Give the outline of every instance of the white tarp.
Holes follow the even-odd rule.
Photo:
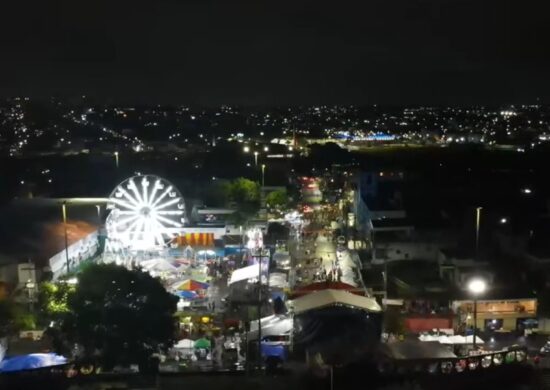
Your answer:
[[[258,265],[253,265],[241,268],[240,268],[233,271],[229,280],[228,284],[232,284],[241,281],[251,279],[257,279],[259,274],[259,269]]]
[[[420,335],[419,338],[420,341],[429,342],[439,342],[440,344],[455,345],[460,345],[473,344],[473,335],[466,336],[456,335],[451,336],[443,335],[436,336],[434,335]],[[484,341],[478,336],[476,336],[476,344],[484,344]]]
[[[288,283],[287,276],[285,273],[271,273],[269,276],[269,286],[283,289],[288,287]]]
[[[190,339],[182,339],[178,341],[179,342],[172,347],[175,349],[193,349],[194,347],[194,341]]]
[[[309,310],[316,309],[336,304],[341,304],[380,313],[381,309],[375,299],[350,293],[344,290],[328,289],[327,289],[314,292],[295,299],[292,302],[294,313],[298,314]]]
[[[292,331],[293,327],[293,319],[285,315],[270,315],[272,316],[265,317],[261,319],[262,333],[262,338],[266,336],[277,335],[283,335],[288,334]],[[250,330],[247,336],[249,340],[257,339],[258,335],[258,322],[258,320],[250,321]]]
[[[273,255],[273,260],[276,261],[281,261],[290,260],[290,256],[289,252],[275,252]]]
[[[176,272],[178,268],[171,264],[167,260],[160,258],[154,258],[156,259],[147,260],[140,262],[140,266],[144,269],[148,271],[167,272]]]
[[[98,240],[98,232],[96,231],[91,233],[79,240],[68,246],[67,250],[69,261],[69,267],[71,271],[75,270],[81,261],[91,258],[96,252],[99,245]],[[67,261],[67,254],[64,248],[62,251],[56,254],[49,259],[49,264],[54,280],[66,273]]]

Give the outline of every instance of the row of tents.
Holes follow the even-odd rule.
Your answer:
[[[444,335],[431,335],[420,335],[418,340],[425,342],[439,342],[440,344],[453,345],[468,345],[473,344],[473,335],[464,336],[460,335],[450,335],[452,336]],[[476,344],[480,345],[485,343],[479,336],[475,336]]]

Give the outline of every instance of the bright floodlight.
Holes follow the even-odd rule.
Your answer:
[[[167,241],[174,237],[185,222],[183,198],[177,189],[167,181],[159,177],[150,175],[135,176],[124,181],[110,195],[107,208],[111,211],[105,224],[109,241],[120,249],[131,250],[149,250],[164,247]]]
[[[243,149],[244,152],[247,153],[251,150],[250,149],[249,146],[244,146]]]
[[[480,279],[474,279],[469,282],[468,286],[468,290],[472,293],[476,295],[478,295],[484,293],[487,287],[486,283],[484,280]]]

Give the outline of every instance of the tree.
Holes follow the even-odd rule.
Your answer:
[[[258,212],[260,205],[260,187],[258,183],[244,178],[239,178],[227,184],[226,189],[229,199],[235,204],[236,210],[232,217],[234,223],[239,224],[243,224]]]
[[[229,196],[230,200],[239,204],[254,204],[259,203],[260,197],[260,188],[259,184],[251,180],[241,177],[231,182],[229,186]]]
[[[85,269],[78,277],[78,283],[74,292],[70,294],[67,301],[68,311],[54,337],[57,351],[66,354],[77,346],[77,360],[99,363],[107,370],[118,364],[122,365],[138,363],[141,369],[146,368],[153,354],[167,350],[174,342],[176,327],[175,316],[177,298],[167,292],[159,281],[141,270],[129,270],[123,267],[111,264],[94,264]]]
[[[65,314],[69,312],[68,303],[68,299],[71,293],[75,292],[75,286],[65,281],[58,282],[43,282],[39,285],[38,294],[38,305],[44,320],[48,322],[62,319]]]
[[[278,190],[270,192],[266,197],[266,203],[269,207],[277,209],[281,209],[287,206],[288,204],[288,198],[287,191],[284,189],[280,189],[282,190]]]

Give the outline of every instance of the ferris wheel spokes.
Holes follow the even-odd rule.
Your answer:
[[[110,244],[106,246],[115,250],[130,251],[150,250],[164,247],[168,241],[174,237],[185,221],[185,206],[181,195],[174,186],[165,180],[155,176],[147,175],[133,177],[124,181],[112,192],[108,206],[111,211],[105,223]]]

